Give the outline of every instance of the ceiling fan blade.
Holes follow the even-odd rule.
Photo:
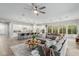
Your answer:
[[[34,3],[32,3],[33,9],[36,10],[37,9],[37,5]]]
[[[34,2],[33,4],[32,2],[32,6],[35,6]]]
[[[41,11],[38,12],[45,14],[47,12]]]
[[[28,8],[24,7],[24,9],[28,10],[32,10],[32,8]]]
[[[44,6],[39,8],[41,11],[41,9],[45,9],[47,7]]]

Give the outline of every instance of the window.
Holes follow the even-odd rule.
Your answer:
[[[75,25],[70,25],[66,26],[65,25],[61,26],[48,26],[48,33],[52,33],[52,32],[56,34],[58,33],[61,34],[67,34],[65,33],[70,34],[77,34],[77,26]]]
[[[52,33],[52,26],[48,26],[48,33]]]
[[[62,27],[60,27],[59,32],[61,35],[62,33]]]
[[[75,25],[69,25],[68,28],[68,34],[77,34],[77,26]]]
[[[57,34],[58,33],[58,29],[57,26],[54,26],[53,29],[53,33]]]
[[[65,34],[66,34],[66,27],[64,25],[62,29],[63,30],[62,33]]]
[[[64,26],[62,27],[60,27],[59,32],[60,34],[64,33],[62,34],[66,34],[66,27]]]

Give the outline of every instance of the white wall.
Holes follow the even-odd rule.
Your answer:
[[[22,24],[14,23],[10,23],[9,26],[9,36],[12,37],[16,37],[17,35],[18,34],[13,31],[17,30],[16,31],[20,30],[20,31],[25,33],[36,32],[41,33],[43,29],[46,30],[45,25],[39,25],[33,24],[35,25]]]
[[[78,30],[77,34],[79,34],[79,23],[77,26],[77,32]]]
[[[33,28],[34,33],[35,32],[40,32],[38,33],[42,32],[43,28],[46,32],[46,29],[45,25],[34,25]]]
[[[9,26],[9,33],[10,35],[8,36],[12,37],[16,37],[17,35],[18,34],[13,31],[15,31],[28,32],[30,32],[32,29],[33,28],[29,25],[28,25],[24,24],[26,25],[22,24],[14,23],[10,23]]]
[[[0,35],[7,35],[8,33],[8,25],[4,23],[0,23]]]

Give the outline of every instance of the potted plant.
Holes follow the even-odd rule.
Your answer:
[[[35,37],[35,34],[33,34],[32,38],[34,41]]]

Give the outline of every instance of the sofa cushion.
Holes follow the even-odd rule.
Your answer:
[[[61,43],[57,43],[56,45],[57,49],[56,48],[57,51],[61,49],[62,45]]]
[[[56,56],[60,56],[60,52],[56,51],[54,51],[54,55]]]
[[[45,56],[42,46],[38,46],[37,49],[39,52],[40,57],[41,56]]]
[[[31,51],[32,56],[40,56],[39,51],[36,49],[35,49]]]
[[[56,44],[56,41],[54,40],[46,40],[46,43],[45,43],[47,47],[49,47]]]

